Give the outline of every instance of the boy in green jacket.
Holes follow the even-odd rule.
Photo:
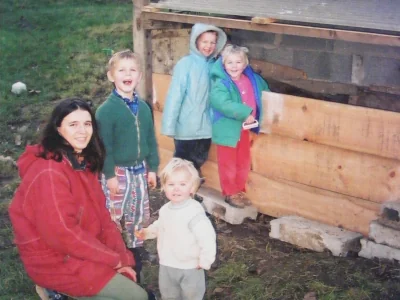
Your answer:
[[[114,89],[107,99],[98,109],[96,113],[96,119],[99,125],[99,131],[106,150],[106,157],[102,173],[102,182],[103,190],[106,196],[106,203],[112,218],[117,224],[123,234],[128,248],[133,252],[136,263],[135,267],[139,282],[141,266],[141,259],[144,254],[143,247],[143,241],[137,240],[134,234],[134,230],[143,226],[147,226],[150,215],[149,204],[148,186],[156,187],[156,174],[159,164],[159,157],[150,107],[134,92],[142,76],[141,63],[138,55],[129,50],[125,50],[114,54],[109,61],[107,75],[110,82],[114,83]]]

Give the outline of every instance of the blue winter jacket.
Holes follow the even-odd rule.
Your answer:
[[[193,26],[190,38],[190,54],[180,59],[174,68],[172,80],[169,88],[163,113],[161,133],[179,140],[193,140],[198,139],[211,138],[211,125],[209,96],[211,83],[210,76],[210,70],[215,61],[218,54],[223,48],[226,42],[226,34],[220,29],[212,25],[202,24],[198,23]],[[214,52],[210,57],[206,57],[199,52],[196,46],[196,39],[203,33],[210,30],[218,32],[218,36],[216,48]]]

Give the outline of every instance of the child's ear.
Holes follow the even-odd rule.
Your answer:
[[[110,82],[114,82],[114,79],[111,71],[108,71],[107,73],[107,77]]]
[[[140,74],[138,78],[138,84],[141,80],[143,75],[143,72],[140,72]]]

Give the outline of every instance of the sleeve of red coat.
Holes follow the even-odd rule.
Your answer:
[[[103,230],[100,238],[104,243],[108,247],[113,250],[119,253],[121,258],[121,262],[122,266],[134,266],[135,262],[132,253],[127,249],[123,240],[121,234],[117,228],[116,224],[112,220],[110,216],[109,211],[106,209],[105,198],[99,184],[99,186],[95,188],[98,190],[94,192],[98,193],[97,194],[101,195],[101,201],[99,209],[101,215]]]
[[[70,185],[68,180],[62,173],[52,170],[45,170],[32,182],[31,191],[28,196],[36,203],[34,214],[36,227],[41,237],[49,246],[58,251],[80,259],[106,264],[114,268],[121,260],[120,253],[108,247],[95,237],[81,229],[79,225],[79,216],[82,212],[78,211],[74,197],[70,191]]]

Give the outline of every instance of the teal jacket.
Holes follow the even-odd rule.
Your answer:
[[[192,29],[190,40],[190,54],[180,59],[174,68],[172,80],[167,94],[166,101],[163,113],[161,133],[179,140],[189,140],[211,138],[211,126],[209,96],[210,88],[210,70],[215,61],[217,55],[222,49],[226,42],[226,34],[220,29],[212,25],[200,24],[195,24]],[[199,52],[196,46],[196,39],[203,33],[210,30],[216,31],[218,34],[217,44],[214,54],[207,58]]]
[[[221,58],[214,65],[211,72],[212,85],[210,99],[211,103],[213,123],[212,126],[212,142],[216,144],[225,146],[236,147],[239,140],[242,128],[242,124],[251,113],[252,109],[243,103],[241,97],[240,93],[236,85],[224,69]],[[256,118],[261,125],[262,119],[262,91],[269,91],[268,85],[262,77],[253,71],[253,69],[248,65],[243,72],[251,81],[255,95],[257,107]],[[250,130],[257,133],[259,132],[259,127]]]
[[[134,116],[124,101],[113,93],[111,93],[105,102],[96,110],[96,117],[99,127],[99,132],[106,149],[106,157],[103,169],[106,179],[111,178],[115,176],[115,166],[127,167],[136,165],[145,160],[150,171],[157,172],[159,161],[158,149],[154,129],[151,111],[149,107],[143,100],[139,99],[139,103],[137,116]]]

